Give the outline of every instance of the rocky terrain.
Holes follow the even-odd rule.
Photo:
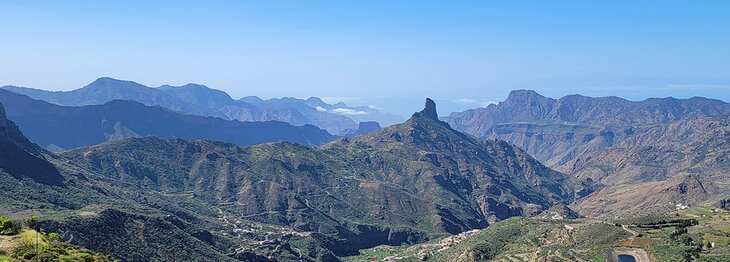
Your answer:
[[[45,229],[63,233],[64,240],[129,261],[183,259],[197,262],[202,257],[224,260],[309,260],[336,261],[343,257],[360,254],[359,250],[380,245],[403,245],[421,243],[433,238],[481,228],[510,217],[535,214],[558,203],[570,203],[574,197],[569,178],[544,166],[516,147],[497,141],[479,141],[456,131],[438,119],[433,101],[427,99],[426,108],[404,123],[352,138],[343,138],[318,148],[283,142],[241,147],[230,143],[207,141],[169,140],[152,137],[123,139],[54,155],[36,146],[38,160],[59,171],[57,185],[43,184],[12,170],[14,165],[3,167],[1,212],[16,215],[31,211],[42,215]]]
[[[646,128],[679,120],[705,116],[719,116],[730,114],[730,104],[717,100],[697,97],[688,99],[662,98],[653,98],[637,102],[615,97],[607,97],[595,98],[578,95],[567,96],[559,99],[548,98],[530,90],[517,90],[511,92],[505,101],[484,107],[451,114],[443,119],[456,129],[481,138],[504,140],[520,147],[542,162],[561,171],[560,166],[582,154],[605,149]]]
[[[574,189],[580,198],[574,206],[585,215],[606,217],[651,212],[664,212],[674,209],[676,205],[693,205],[718,201],[726,195],[728,179],[725,171],[728,167],[727,151],[730,147],[727,136],[730,105],[721,101],[702,98],[681,99],[667,98],[634,102],[614,97],[602,98],[592,98],[575,95],[556,99],[546,98],[532,91],[520,90],[511,93],[508,99],[500,104],[453,114],[445,119],[456,127],[486,139],[501,139],[516,145],[530,153],[547,165],[580,181]]]
[[[716,201],[727,196],[727,187],[730,182],[727,171],[730,166],[730,115],[719,117],[703,117],[677,121],[647,129],[607,149],[582,155],[567,163],[564,169],[573,176],[594,181],[602,185],[602,189],[577,204],[584,214],[596,216],[614,215],[619,210],[634,212],[644,211],[648,208],[665,210],[678,204],[687,205],[695,205],[708,201]]]

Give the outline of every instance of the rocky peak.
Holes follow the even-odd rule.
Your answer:
[[[438,120],[438,115],[436,110],[436,106],[435,102],[431,99],[430,98],[426,98],[425,107],[421,112],[421,113],[430,118]]]
[[[544,97],[533,90],[526,90],[522,89],[524,90],[514,90],[509,93],[507,100],[524,100],[532,98],[544,98]]]

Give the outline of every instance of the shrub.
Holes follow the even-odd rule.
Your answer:
[[[88,253],[83,252],[79,253],[75,256],[78,258],[82,261],[87,262],[91,262],[95,259],[93,259],[93,255],[92,255]]]
[[[21,223],[15,222],[0,216],[0,235],[14,235],[19,234],[22,228]]]
[[[59,233],[54,232],[52,232],[48,234],[49,238],[53,239],[54,240],[59,240],[59,242],[62,238]]]
[[[12,227],[12,221],[4,217],[0,216],[0,230],[4,230],[4,229]]]

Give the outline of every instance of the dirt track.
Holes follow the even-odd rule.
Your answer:
[[[618,262],[618,255],[630,255],[635,258],[637,262],[650,262],[648,255],[644,250],[636,248],[629,248],[620,247],[616,248],[611,248],[607,250],[607,262]]]

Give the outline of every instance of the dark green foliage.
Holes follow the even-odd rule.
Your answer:
[[[54,232],[52,232],[48,234],[48,237],[52,239],[57,241],[62,239],[62,238],[59,233]]]
[[[606,244],[610,244],[627,238],[632,235],[625,231],[621,227],[612,224],[600,223],[598,224],[593,224],[576,229],[573,234],[577,246],[582,247],[588,247]]]
[[[110,209],[100,213],[98,217],[73,219],[68,221],[63,221],[63,228],[74,233],[74,242],[80,245],[93,250],[102,250],[124,261],[206,261],[227,261],[232,260],[214,249],[211,243],[206,243],[188,233],[190,225],[182,221],[172,218],[137,215]],[[55,224],[48,224],[49,229],[54,229]]]
[[[35,230],[39,230],[39,226],[38,228],[39,223],[39,219],[37,216],[33,216],[25,220],[26,225],[30,228]]]
[[[0,235],[14,235],[19,234],[22,226],[22,224],[15,221],[13,221],[4,217],[0,216]]]

